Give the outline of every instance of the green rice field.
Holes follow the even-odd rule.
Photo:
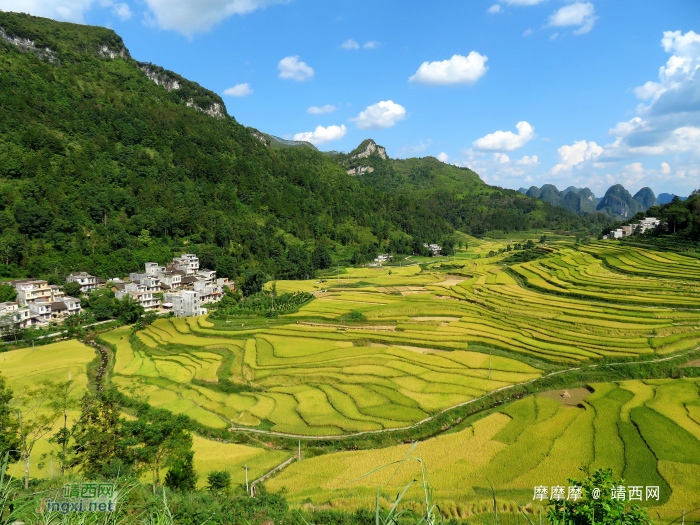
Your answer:
[[[474,253],[503,246],[506,241],[488,241],[456,256],[452,260],[395,267],[345,268],[333,278],[277,282],[277,292],[312,291],[316,298],[298,311],[266,324],[241,317],[210,321],[205,318],[161,319],[132,336],[130,328],[120,328],[101,337],[117,349],[112,381],[123,391],[148,398],[151,404],[184,414],[211,428],[243,428],[302,436],[338,436],[408,427],[449,408],[480,397],[495,390],[536,379],[546,372],[604,359],[611,361],[659,358],[694,349],[700,345],[700,312],[698,300],[700,265],[696,259],[607,243],[585,245],[551,244],[544,258],[520,264],[503,263],[504,256],[474,259]],[[235,393],[227,393],[215,385],[222,380],[239,385]],[[346,321],[352,312],[361,314],[362,321]]]
[[[700,505],[700,379],[671,379],[594,384],[587,386],[592,392],[575,406],[569,406],[550,396],[530,396],[494,411],[465,428],[422,442],[414,452],[422,457],[429,474],[429,480],[442,509],[451,517],[467,517],[485,506],[490,495],[489,480],[496,489],[497,499],[505,504],[516,503],[522,505],[532,502],[534,486],[566,486],[568,477],[578,477],[580,468],[613,467],[616,475],[626,480],[626,486],[660,486],[660,501],[651,503],[664,519],[679,516],[682,508],[691,509]],[[407,444],[383,449],[335,453],[294,463],[266,484],[269,490],[287,489],[291,502],[363,507],[376,496],[378,486],[389,497],[420,474],[416,463],[405,463],[394,476],[394,468],[385,469],[358,480],[362,476],[388,463],[401,460],[411,447]],[[409,497],[420,498],[420,489],[409,492]]]

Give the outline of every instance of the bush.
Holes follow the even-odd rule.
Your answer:
[[[231,485],[231,474],[226,471],[213,471],[208,474],[208,489],[215,492],[218,491],[224,491],[229,489]]]

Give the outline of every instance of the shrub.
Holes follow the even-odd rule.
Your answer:
[[[224,491],[229,489],[231,485],[231,474],[226,471],[211,471],[208,476],[208,487],[210,491]]]

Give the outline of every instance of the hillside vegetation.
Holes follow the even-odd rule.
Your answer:
[[[4,276],[64,274],[72,270],[85,270],[108,277],[136,270],[148,259],[164,263],[172,254],[190,250],[200,255],[204,267],[219,269],[222,276],[235,277],[251,267],[262,267],[266,272],[293,278],[313,272],[310,255],[320,244],[328,247],[364,242],[378,243],[392,234],[408,237],[409,242],[434,242],[452,229],[445,221],[415,201],[382,193],[361,184],[326,156],[309,148],[269,148],[227,114],[219,96],[167,70],[132,60],[120,37],[109,29],[62,23],[20,14],[0,13],[0,25],[9,37],[33,40],[33,46],[19,46],[0,38],[0,259]]]
[[[393,159],[379,153],[383,149],[369,138],[348,154],[330,153],[344,168],[358,172],[357,178],[369,186],[392,194],[405,195],[417,200],[451,223],[456,228],[466,233],[478,236],[494,230],[506,232],[525,231],[540,228],[597,232],[609,218],[600,214],[580,217],[563,208],[541,200],[523,195],[519,192],[485,184],[473,170],[444,163],[433,157],[402,159]],[[368,148],[375,150],[368,155]]]

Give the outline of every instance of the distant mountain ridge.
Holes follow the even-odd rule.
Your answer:
[[[562,207],[573,213],[580,214],[601,212],[617,219],[626,219],[640,211],[644,211],[663,202],[657,199],[653,191],[647,187],[642,188],[633,196],[620,184],[612,186],[608,189],[604,197],[598,199],[589,188],[577,188],[571,185],[561,192],[553,184],[546,184],[539,188],[533,186],[527,189],[521,187],[519,191],[525,195],[541,199],[554,205]],[[671,195],[666,202],[670,202],[674,196]],[[661,194],[665,196],[670,194]]]
[[[662,193],[657,196],[657,200],[660,205],[663,204],[668,204],[678,195],[666,193]],[[679,196],[680,200],[683,201],[688,200],[688,196],[684,197]]]

